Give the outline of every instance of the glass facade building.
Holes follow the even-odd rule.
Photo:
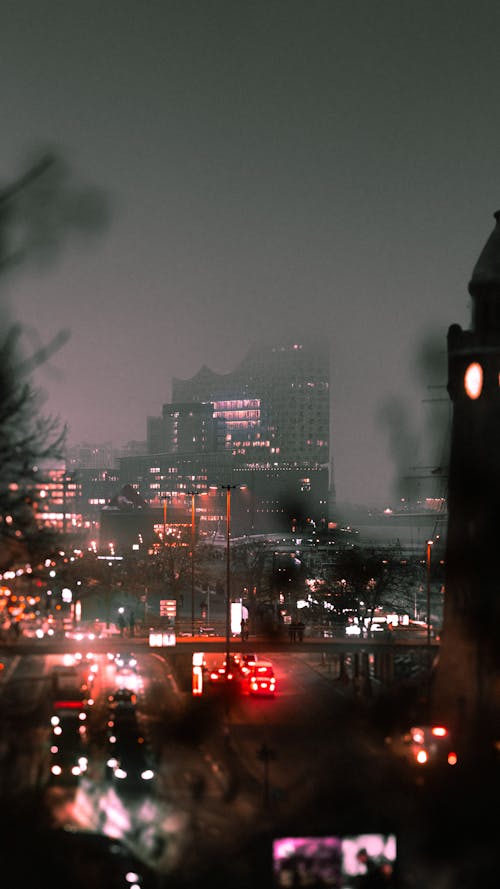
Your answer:
[[[121,457],[119,461],[120,484],[132,484],[144,499],[154,505],[192,491],[206,492],[226,483],[246,487],[245,496],[234,497],[233,522],[235,533],[255,533],[298,530],[328,525],[333,507],[333,482],[330,461],[329,431],[330,421],[330,363],[328,345],[316,342],[311,344],[270,345],[252,348],[232,373],[218,374],[205,367],[189,380],[172,379],[173,402],[163,405],[161,417],[148,417],[147,454]],[[201,524],[208,532],[217,530],[223,517],[223,509],[215,505],[214,497],[208,497],[199,508]]]

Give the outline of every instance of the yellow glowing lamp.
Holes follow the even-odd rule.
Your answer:
[[[469,398],[476,399],[481,395],[483,384],[483,370],[481,365],[477,362],[472,362],[466,369],[464,378],[465,390]]]

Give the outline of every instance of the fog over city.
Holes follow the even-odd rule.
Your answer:
[[[25,354],[52,342],[54,347],[34,375],[47,411],[68,424],[70,443],[145,440],[147,415],[158,416],[171,397],[172,377],[189,378],[205,365],[219,373],[232,372],[254,343],[323,336],[331,346],[331,453],[338,501],[383,506],[397,502],[405,475],[440,468],[447,458],[446,332],[451,323],[469,326],[468,280],[500,206],[498,182],[499,4],[452,2],[269,2],[94,2],[79,5],[25,0],[2,8],[0,66],[3,131],[0,149],[0,189],[7,187],[47,150],[59,157],[58,202],[43,222],[24,263],[14,250],[19,231],[11,231],[13,261],[1,277],[2,296],[13,318],[22,322]]]

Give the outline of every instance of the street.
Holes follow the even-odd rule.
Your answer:
[[[476,818],[496,796],[499,769],[490,773],[488,786],[478,782],[476,773],[450,769],[445,773],[418,772],[397,760],[388,750],[374,720],[374,704],[361,703],[352,689],[327,674],[315,653],[269,652],[278,682],[275,698],[256,698],[239,691],[226,698],[207,687],[200,699],[181,689],[166,653],[140,650],[134,683],[140,725],[158,766],[154,791],[122,797],[105,777],[103,737],[109,694],[120,680],[116,668],[103,652],[97,655],[98,667],[92,693],[94,701],[88,724],[91,741],[89,770],[75,789],[47,785],[46,759],[48,723],[48,676],[61,655],[42,655],[13,659],[0,686],[4,716],[0,768],[4,798],[10,799],[10,810],[35,837],[42,824],[90,830],[117,837],[157,876],[158,886],[203,883],[216,868],[219,886],[273,886],[271,848],[275,838],[305,835],[321,836],[394,835],[397,840],[398,886],[411,889],[437,884],[437,876],[449,887],[471,859],[486,874],[491,865],[487,852],[496,821]],[[222,655],[207,654],[209,663],[220,662]],[[38,799],[36,812],[27,802]]]

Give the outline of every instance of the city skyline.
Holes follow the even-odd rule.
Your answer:
[[[229,374],[255,342],[327,335],[331,349],[331,455],[338,501],[384,506],[397,502],[399,480],[412,473],[426,475],[446,464],[449,409],[445,387],[446,332],[452,322],[469,327],[468,282],[499,205],[496,197],[498,126],[495,116],[500,69],[497,48],[500,12],[493,1],[481,5],[481,18],[467,3],[420,4],[415,8],[389,0],[379,7],[367,3],[301,2],[150,3],[145,11],[132,2],[87,3],[83,11],[29,1],[3,11],[0,64],[7,135],[0,149],[0,188],[18,177],[36,150],[53,146],[67,164],[77,192],[102,194],[108,221],[84,240],[71,232],[43,263],[22,265],[2,280],[2,296],[24,326],[26,351],[67,331],[67,339],[34,374],[47,410],[69,425],[71,442],[112,442],[117,445],[146,438],[146,421],[170,401],[172,378],[190,379],[203,366]]]

